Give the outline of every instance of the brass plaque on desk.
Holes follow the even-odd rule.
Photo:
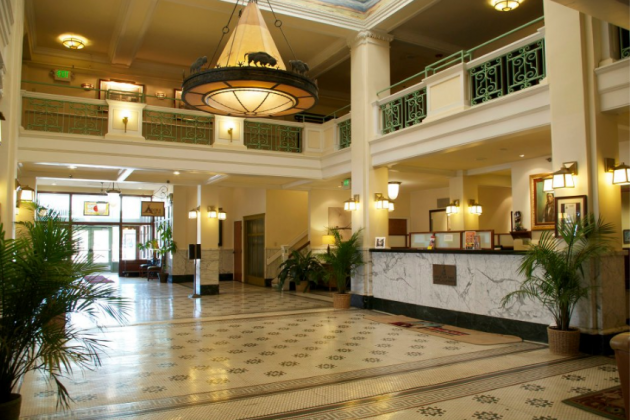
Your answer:
[[[457,282],[456,277],[456,265],[449,265],[433,264],[433,284],[447,285],[452,286],[456,286]]]

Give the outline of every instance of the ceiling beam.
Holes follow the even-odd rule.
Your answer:
[[[124,170],[120,170],[118,174],[117,182],[122,182],[126,180],[134,171],[134,169],[122,169]]]
[[[139,49],[143,42],[147,31],[152,19],[158,0],[124,0],[121,4],[117,21],[110,41],[109,50],[109,56],[112,64],[128,68],[133,62]]]
[[[339,39],[322,50],[317,55],[310,59],[308,64],[310,68],[309,77],[315,78],[341,63],[350,57],[350,50],[345,39]]]

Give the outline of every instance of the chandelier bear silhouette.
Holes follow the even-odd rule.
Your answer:
[[[307,64],[295,58],[289,62],[292,70],[287,70],[257,5],[257,0],[251,0],[242,11],[238,22],[215,65],[210,67],[225,35],[230,31],[228,26],[240,1],[236,4],[213,56],[209,63],[206,56],[198,58],[191,66],[189,75],[184,78],[182,86],[182,100],[189,106],[208,113],[242,117],[259,117],[282,116],[303,112],[313,107],[318,102],[318,89],[316,83],[306,75],[309,69]],[[277,19],[269,2],[269,7],[275,19],[274,25],[279,29],[285,39],[281,21]]]

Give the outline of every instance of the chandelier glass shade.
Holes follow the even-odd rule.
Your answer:
[[[304,75],[305,71],[288,71],[273,40],[255,1],[249,1],[214,68],[204,69],[191,69],[191,73],[184,81],[182,87],[182,99],[190,106],[202,111],[218,114],[242,117],[254,117],[283,116],[306,111],[318,102],[318,88],[312,80]]]
[[[76,50],[84,48],[87,42],[84,38],[76,35],[62,35],[60,38],[63,45],[67,48]]]
[[[496,10],[501,11],[509,11],[513,10],[519,6],[524,0],[492,0],[492,5]]]

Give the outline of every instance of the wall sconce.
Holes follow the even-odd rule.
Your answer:
[[[82,83],[81,86],[85,91],[89,91],[93,89],[94,87],[94,85],[90,83]]]
[[[469,200],[469,213],[472,214],[477,215],[481,215],[483,210],[481,205],[478,203],[473,199]]]
[[[375,198],[376,208],[379,209],[389,209],[389,199],[382,194],[380,193],[375,193]]]
[[[215,207],[213,206],[208,206],[207,210],[208,212],[208,218],[218,218],[218,213]]]
[[[389,201],[388,210],[390,212],[394,211],[395,208],[394,203],[395,202]]]
[[[129,121],[129,111],[125,110],[123,110],[121,114],[123,116],[122,121],[124,125],[124,133],[128,132],[127,131],[127,125]]]
[[[166,98],[166,94],[163,92],[156,92],[156,95],[155,95],[158,99],[162,100]]]
[[[198,212],[200,208],[198,205],[198,207],[191,209],[188,214],[188,218],[191,219],[197,219],[198,215]]]
[[[457,214],[459,211],[459,200],[455,200],[449,204],[446,208],[446,212],[447,216],[449,216],[453,214]]]
[[[353,197],[348,200],[344,202],[344,210],[349,211],[353,211],[357,210],[359,202],[359,195],[355,194]]]
[[[400,188],[401,182],[389,182],[388,185],[388,196],[390,200],[394,200],[398,197]]]
[[[626,165],[622,163],[616,166],[614,159],[606,158],[605,161],[605,172],[613,172],[613,179],[612,183],[615,185],[630,185],[630,166]]]
[[[577,162],[565,162],[560,170],[553,173],[553,179],[552,183],[553,189],[568,188],[575,188],[574,176],[577,176],[578,173],[577,168]]]
[[[18,190],[20,193],[19,201],[22,202],[33,202],[35,199],[35,191],[27,185],[26,187],[22,187],[18,182]]]
[[[6,120],[3,114],[0,111],[0,146],[2,143],[2,125],[1,121],[5,121]]]
[[[218,219],[221,220],[226,220],[227,215],[225,211],[224,212],[222,208],[219,208],[218,213]]]
[[[543,192],[552,192],[554,191],[553,184],[553,176],[549,176],[549,177],[543,179]]]

